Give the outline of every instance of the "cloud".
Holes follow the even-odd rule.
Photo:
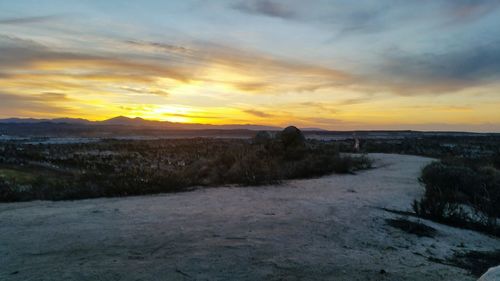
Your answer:
[[[152,77],[164,77],[186,82],[189,80],[187,74],[183,73],[182,68],[167,65],[144,60],[129,59],[116,56],[93,55],[82,53],[53,50],[43,45],[33,41],[5,36],[0,36],[0,68],[4,69],[3,76],[9,78],[34,78],[36,77],[41,78],[49,76],[61,76],[92,80],[113,80],[122,81],[126,80],[151,81]],[[47,71],[37,71],[12,74],[9,70],[21,69],[26,70],[47,70],[43,68],[48,68]],[[78,71],[68,71],[72,69],[78,69]]]
[[[346,37],[371,35],[377,33],[381,33],[406,29],[411,30],[417,28],[428,29],[445,28],[451,25],[461,25],[481,20],[485,16],[494,12],[500,7],[500,1],[494,0],[432,0],[410,1],[388,0],[383,1],[361,0],[354,2],[339,0],[296,1],[292,0],[285,1],[271,0],[248,0],[233,4],[231,8],[244,13],[279,18],[304,24],[312,24],[322,29],[326,36],[334,36],[327,41],[335,42]]]
[[[449,18],[449,24],[457,24],[469,22],[477,20],[484,16],[493,12],[500,7],[500,2],[495,0],[453,0],[445,0],[446,4]]]
[[[2,19],[0,19],[0,25],[8,25],[27,24],[37,24],[45,22],[51,21],[60,17],[61,16],[52,15],[48,15],[50,16],[43,16],[23,17]]]
[[[208,43],[200,43],[186,52],[180,50],[175,59],[163,54],[151,54],[146,52],[105,54],[88,54],[74,51],[54,50],[48,47],[29,40],[0,36],[0,67],[4,70],[0,78],[22,81],[48,80],[59,81],[77,81],[116,82],[153,83],[160,78],[168,78],[184,83],[189,83],[194,81],[224,84],[244,92],[253,93],[284,93],[292,91],[305,92],[347,83],[351,79],[350,74],[331,68],[272,56],[257,52]],[[179,51],[178,47],[167,47],[159,43],[149,42],[147,46],[161,46],[170,50]]]
[[[247,50],[209,44],[205,44],[202,49],[196,52],[195,58],[206,59],[205,64],[213,70],[218,70],[226,72],[213,78],[217,82],[224,83],[238,90],[250,93],[271,94],[285,94],[291,92],[312,92],[321,89],[345,85],[352,83],[355,78],[351,74],[341,70],[316,64],[302,62],[292,59],[278,57]],[[236,76],[241,76],[237,79],[229,79],[224,77]]]
[[[236,82],[231,84],[238,89],[247,92],[265,92],[271,89],[272,87],[273,86],[269,83],[261,82]]]
[[[285,19],[290,19],[295,18],[295,13],[285,5],[274,0],[249,0],[247,1],[243,1],[239,3],[232,6],[232,8],[245,13],[257,15],[261,15]]]
[[[383,80],[394,87],[397,91],[410,93],[425,90],[443,92],[462,89],[494,81],[500,78],[500,42],[493,42],[454,51],[449,51],[442,53],[405,54],[400,50],[396,50],[387,55],[384,62],[381,67],[380,71],[384,77]]]
[[[131,40],[126,40],[125,43],[129,45],[134,47],[153,50],[170,53],[180,53],[184,54],[192,52],[191,51],[191,50],[185,47],[181,46],[164,43],[147,41]]]
[[[414,105],[410,106],[407,106],[403,108],[414,109],[421,109],[429,111],[433,111],[452,112],[469,112],[473,111],[473,108],[469,106],[446,105],[445,105]]]
[[[269,118],[275,116],[272,114],[266,113],[262,111],[251,109],[247,109],[242,111],[244,112],[251,115],[262,118]]]
[[[337,102],[336,104],[341,106],[346,105],[352,105],[366,103],[373,100],[374,98],[372,94],[370,94],[363,97],[359,97],[344,99]]]
[[[38,99],[44,101],[54,101],[59,102],[64,101],[68,101],[73,100],[67,96],[68,95],[63,93],[49,92],[44,92],[40,94],[39,93]]]
[[[375,33],[379,33],[403,29],[426,28],[440,29],[452,25],[458,25],[467,24],[482,19],[482,17],[495,11],[500,5],[500,1],[480,0],[425,0],[412,2],[410,1],[387,0],[374,2],[370,1],[361,1],[362,3],[358,5],[342,5],[340,1],[335,1],[330,6],[335,8],[330,9],[326,8],[324,12],[319,12],[315,17],[310,15],[308,21],[315,21],[330,26],[336,34],[335,39],[346,36],[359,35],[371,35]]]
[[[332,105],[319,102],[303,102],[298,104],[299,107],[309,107],[314,109],[315,110],[321,111],[329,113],[336,113],[339,111]]]
[[[164,113],[161,115],[168,117],[179,117],[193,119],[220,119],[221,117],[216,116],[198,115],[187,114],[173,113]]]
[[[145,94],[149,94],[153,95],[166,97],[170,95],[170,93],[166,91],[157,89],[138,88],[126,87],[120,87],[120,89],[122,89],[126,91],[143,95]]]
[[[73,113],[72,109],[68,107],[62,106],[59,102],[66,100],[66,97],[60,95],[56,96],[52,94],[43,93],[38,95],[20,95],[2,92],[0,92],[0,111],[2,116],[31,116],[34,114],[44,116],[59,116]]]

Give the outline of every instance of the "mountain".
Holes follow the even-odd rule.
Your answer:
[[[58,118],[54,119],[49,119],[45,121],[48,122],[61,123],[76,124],[91,124],[94,122],[85,119],[79,118]]]
[[[25,118],[8,118],[6,119],[0,119],[0,123],[15,124],[32,124],[48,122],[53,123],[58,123],[77,124],[92,124],[92,121],[80,118],[63,118],[47,119]]]
[[[107,120],[97,121],[91,121],[79,118],[67,118],[45,119],[23,118],[14,118],[0,119],[0,123],[5,124],[38,124],[42,123],[61,124],[87,125],[92,126],[98,125],[99,126],[112,126],[135,127],[144,127],[158,129],[185,130],[205,130],[209,129],[226,130],[279,130],[282,128],[271,126],[249,124],[239,124],[217,125],[190,123],[178,123],[166,121],[149,120],[138,117],[134,118],[130,118],[123,116],[118,116]]]
[[[139,117],[134,118],[130,118],[123,116],[120,116],[116,117],[101,121],[96,121],[95,124],[104,125],[111,125],[132,126],[147,126],[158,125],[164,123],[164,122],[159,121],[146,120]],[[172,123],[170,122],[165,122],[166,123]]]

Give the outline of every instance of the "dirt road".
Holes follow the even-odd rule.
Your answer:
[[[191,192],[164,195],[57,202],[36,202],[0,204],[0,280],[248,280],[427,280],[476,280],[463,270],[428,261],[426,257],[444,258],[465,249],[488,250],[500,248],[500,240],[471,232],[423,221],[438,230],[436,238],[418,237],[387,225],[385,219],[399,216],[382,210],[377,207],[408,210],[413,199],[419,197],[424,189],[416,182],[420,168],[432,160],[413,156],[373,154],[378,168],[353,175],[334,175],[316,179],[291,181],[278,186],[254,187],[228,187],[201,189]]]

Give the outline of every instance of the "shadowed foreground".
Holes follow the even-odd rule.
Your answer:
[[[476,280],[462,269],[432,262],[428,258],[442,259],[452,256],[455,251],[476,250],[489,250],[500,248],[500,241],[475,232],[448,227],[422,220],[427,225],[436,229],[437,233],[434,237],[421,237],[401,231],[386,224],[386,220],[400,217],[376,207],[404,210],[410,209],[411,202],[424,192],[417,180],[420,170],[430,159],[412,156],[373,154],[377,168],[352,175],[334,175],[316,179],[289,181],[280,186],[202,189],[192,192],[152,196],[56,202],[36,202],[0,204],[0,280],[350,280]]]

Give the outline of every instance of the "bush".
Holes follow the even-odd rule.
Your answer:
[[[19,195],[16,191],[12,185],[2,178],[0,178],[0,202],[9,202],[20,201]]]
[[[310,153],[305,157],[299,161],[289,161],[284,164],[285,178],[304,178],[315,177],[333,173],[345,174],[346,173],[352,173],[359,170],[371,168],[372,161],[367,156],[341,156],[338,154],[321,153],[321,151],[317,151],[317,153]]]
[[[496,169],[500,169],[500,153],[498,154],[497,154],[493,157],[492,164]]]
[[[253,144],[262,145],[268,145],[271,141],[272,139],[270,134],[266,131],[260,131],[256,133],[257,134],[253,137],[252,142]]]
[[[293,146],[304,146],[305,144],[305,138],[301,131],[296,127],[294,126],[290,126],[285,128],[281,133],[280,131],[279,137],[285,148]]]
[[[231,168],[227,172],[227,181],[230,182],[239,183],[245,185],[257,185],[278,183],[281,178],[279,171],[278,173],[279,165],[276,160],[265,156],[255,152],[250,152],[234,163]]]
[[[500,172],[492,167],[485,167],[473,168],[463,165],[438,162],[434,162],[423,168],[419,181],[425,186],[425,194],[421,200],[416,200],[413,204],[413,209],[418,215],[455,225],[472,228],[479,228],[494,233],[498,232],[497,221],[500,214]]]
[[[293,126],[289,126],[279,133],[279,139],[283,145],[284,153],[285,160],[291,161],[292,160],[298,160],[304,157],[306,153],[306,149],[305,138],[301,131],[297,128]]]

